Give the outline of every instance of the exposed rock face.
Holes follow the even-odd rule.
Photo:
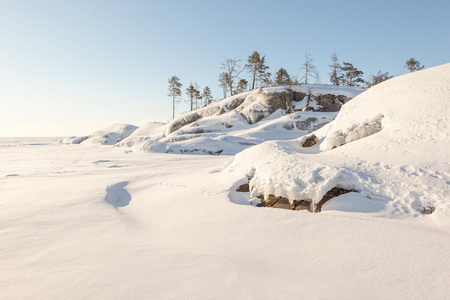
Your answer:
[[[249,185],[248,183],[246,184],[241,185],[235,190],[238,192],[249,192]]]
[[[237,98],[233,100],[228,104],[227,103],[226,108],[227,110],[231,110],[235,109],[241,105],[245,100],[245,98]]]
[[[318,119],[314,117],[310,117],[304,120],[298,121],[295,122],[295,124],[296,128],[300,130],[307,130],[311,128],[311,124],[317,122],[318,120]]]
[[[315,212],[320,212],[323,205],[324,204],[331,199],[338,196],[348,193],[353,192],[358,192],[355,190],[347,189],[339,187],[335,187],[333,188],[327,192],[317,204],[315,210]]]
[[[310,201],[300,200],[301,201],[294,200],[291,204],[289,200],[289,199],[279,196],[277,197],[271,194],[270,194],[266,200],[263,196],[258,197],[262,200],[260,204],[256,205],[259,207],[269,207],[285,209],[294,210],[307,210],[311,211],[310,206]]]
[[[318,138],[313,134],[311,135],[305,139],[303,143],[302,142],[302,147],[311,147],[317,143],[318,142]]]
[[[297,92],[290,90],[285,90],[287,91],[278,92],[269,94],[266,100],[266,106],[270,114],[271,113],[272,113],[279,109],[283,109],[284,110],[288,109],[289,106],[290,108],[292,102],[297,102],[302,100],[305,96],[305,94],[301,92]]]
[[[343,104],[345,104],[349,100],[346,96],[340,95],[327,94],[323,95],[320,95],[314,96],[314,100],[315,100],[317,104],[321,106],[317,111],[326,112],[335,112],[339,111]]]
[[[291,201],[285,197],[272,195],[271,193],[265,200],[263,195],[256,196],[262,201],[255,206],[259,207],[269,207],[285,209],[294,210],[307,210],[311,212],[321,212],[322,206],[331,199],[338,196],[348,193],[353,192],[359,192],[351,189],[347,189],[340,187],[336,186],[327,192],[317,204],[313,207],[312,203],[309,199],[303,200],[295,200]],[[236,189],[236,191],[241,192],[249,192],[250,188],[249,184],[243,184]],[[436,209],[433,207],[426,207],[423,211],[424,214],[431,214]]]
[[[423,214],[432,214],[436,209],[435,207],[431,206],[427,205],[429,206],[424,207],[422,211]]]
[[[196,121],[201,118],[211,116],[215,114],[221,114],[221,108],[217,106],[212,106],[210,107],[206,107],[202,109],[185,114],[182,118],[178,118],[169,123],[166,130],[166,136],[184,126],[192,123]],[[238,106],[245,100],[238,99],[229,104],[232,108],[234,104]]]
[[[184,126],[196,121],[197,120],[201,118],[201,117],[198,113],[194,112],[193,113],[187,114],[185,117],[176,119],[169,123],[166,130],[166,135],[168,135],[173,132],[179,129]]]

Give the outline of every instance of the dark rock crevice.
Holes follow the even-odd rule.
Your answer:
[[[352,192],[358,192],[358,191],[350,189],[347,189],[339,187],[335,187],[333,188],[327,192],[317,204],[315,208],[315,212],[320,212],[324,204],[333,198],[338,196]]]
[[[287,198],[281,196],[277,196],[270,194],[266,199],[262,194],[257,197],[262,201],[255,206],[260,207],[268,207],[285,209],[292,210],[307,210],[311,212],[321,212],[322,206],[327,202],[335,197],[352,192],[359,192],[353,189],[348,189],[336,186],[327,192],[317,204],[313,207],[311,200],[307,199],[303,200],[293,200],[292,202]],[[236,190],[238,192],[250,192],[250,187],[248,183],[239,186]],[[423,213],[433,213],[429,212],[428,211]]]

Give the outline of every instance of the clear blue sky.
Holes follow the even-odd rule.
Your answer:
[[[428,68],[450,62],[450,1],[344,1],[319,0],[309,1],[224,1],[63,0],[2,0],[0,9],[0,136],[60,136],[88,134],[114,123],[130,123],[138,126],[150,121],[168,121],[171,117],[171,100],[167,95],[167,80],[173,75],[180,77],[183,84],[183,94],[190,81],[197,81],[201,87],[211,86],[214,98],[223,95],[217,84],[220,65],[225,57],[245,60],[255,50],[266,56],[266,62],[273,74],[282,66],[292,75],[300,74],[305,51],[309,51],[319,72],[322,83],[327,83],[331,53],[335,50],[340,61],[346,61],[365,72],[364,78],[381,70],[397,76],[408,72],[403,66],[408,58],[414,57]],[[185,111],[189,106],[182,104],[177,107],[177,114]]]

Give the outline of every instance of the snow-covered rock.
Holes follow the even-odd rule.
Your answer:
[[[283,140],[297,138],[321,127],[334,119],[341,105],[362,92],[360,88],[339,87],[323,85],[303,85],[305,86],[281,87],[271,87],[238,94],[194,111],[182,114],[170,122],[155,135],[143,137],[129,144],[126,139],[118,145],[123,146],[134,146],[150,152],[185,153],[206,154],[235,154],[251,146],[273,139]],[[333,99],[333,106],[328,103],[320,99]],[[303,110],[308,107],[308,111]]]
[[[88,144],[113,145],[117,143],[130,136],[138,127],[133,125],[127,124],[114,124],[102,130],[94,132],[88,136],[72,137],[67,138],[61,141],[61,143],[66,144],[81,144],[79,143]]]
[[[254,188],[266,197],[271,194],[288,198],[291,202],[295,200],[308,200],[317,205],[327,192],[336,187],[360,191],[359,197],[348,197],[354,201],[367,201],[375,203],[374,207],[381,207],[385,215],[420,215],[435,208],[437,214],[450,212],[450,127],[450,63],[392,79],[371,88],[343,106],[335,120],[312,133],[291,141],[270,141],[246,150],[238,154],[226,170],[240,180],[250,174],[250,188]]]
[[[288,87],[272,87],[245,92],[232,96],[199,109],[181,114],[173,120],[166,124],[157,122],[151,122],[138,129],[131,126],[130,130],[120,127],[129,125],[115,125],[111,127],[94,133],[89,136],[66,138],[62,143],[74,143],[111,145],[116,144],[123,147],[131,147],[151,152],[205,154],[235,154],[251,146],[256,145],[268,140],[288,140],[297,138],[318,129],[334,119],[341,106],[365,90],[358,88],[340,87],[324,85],[303,85]]]
[[[166,124],[161,122],[150,122],[140,127],[135,130],[127,137],[118,142],[118,146],[126,146],[130,147],[136,144],[141,144],[149,139],[158,139],[164,136],[163,132]]]

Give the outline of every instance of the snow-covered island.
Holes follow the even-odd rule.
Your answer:
[[[240,94],[181,115],[167,124],[153,122],[139,128],[130,124],[115,125],[87,136],[62,139],[0,139],[0,298],[9,299],[211,299],[445,299],[449,297],[450,254],[450,63],[387,80],[367,90],[322,86],[270,88]]]
[[[317,129],[334,119],[342,105],[365,90],[358,87],[344,87],[325,85],[303,85],[288,87],[271,87],[238,94],[194,111],[184,113],[167,124],[151,122],[140,128],[127,124],[116,124],[87,136],[69,137],[60,142],[67,144],[97,144],[121,146],[144,150],[149,152],[170,153],[219,154],[235,154],[251,146],[256,145],[268,140],[287,140],[297,138]]]

